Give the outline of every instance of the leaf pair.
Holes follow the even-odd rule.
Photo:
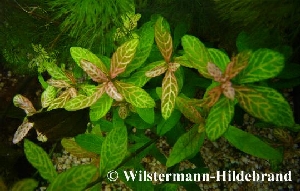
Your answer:
[[[150,77],[150,78],[158,76],[165,73],[162,84],[162,90],[161,105],[162,115],[164,119],[168,119],[171,115],[175,107],[175,100],[179,92],[179,89],[177,79],[175,75],[175,71],[180,67],[180,64],[171,60],[172,55],[173,51],[173,44],[171,35],[169,31],[169,26],[167,22],[163,17],[159,17],[155,24],[155,40],[158,47],[164,59],[161,65],[158,65],[149,70],[145,73],[146,77]]]

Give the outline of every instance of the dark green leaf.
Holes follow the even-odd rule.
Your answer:
[[[179,122],[181,115],[181,114],[178,110],[174,110],[170,117],[166,120],[164,119],[163,118],[160,122],[157,127],[157,131],[158,135],[162,136],[163,135],[171,129]]]
[[[281,161],[283,157],[282,153],[275,149],[270,146],[255,136],[250,133],[245,132],[233,126],[229,126],[228,130],[224,133],[224,137],[234,146],[240,150],[244,152],[252,155],[258,157],[266,159],[273,159],[279,161]]]
[[[200,133],[198,132],[199,126],[199,124],[195,124],[188,132],[184,134],[180,137],[179,138],[173,147],[169,157],[166,164],[167,167],[170,167],[184,160],[194,156],[199,150],[204,141],[205,135],[204,131]]]
[[[34,191],[38,186],[38,181],[35,181],[37,180],[26,178],[28,179],[23,179],[15,183],[11,189],[11,191]]]
[[[105,138],[95,134],[80,134],[81,135],[77,135],[75,138],[76,143],[80,145],[83,148],[88,151],[93,152],[99,154],[101,154],[101,149],[102,143],[104,139]]]
[[[154,122],[155,115],[154,114],[154,108],[136,108],[136,110],[139,116],[146,122],[150,124],[153,124]]]

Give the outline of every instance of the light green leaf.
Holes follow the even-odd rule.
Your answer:
[[[135,54],[137,46],[138,46],[139,42],[139,40],[138,39],[134,39],[129,41],[128,41],[121,45],[116,51],[113,55],[111,59],[111,63],[110,74],[111,79],[115,78],[117,75],[125,71],[127,64],[129,64],[132,60]]]
[[[127,102],[131,103],[134,107],[141,108],[150,108],[155,106],[155,102],[154,101],[146,91],[139,87],[132,85],[128,83],[124,83],[119,81],[115,81],[115,85],[118,91],[119,92],[120,92]]]
[[[144,86],[151,78],[152,77],[148,77],[144,74],[148,71],[156,67],[165,65],[165,61],[161,60],[160,61],[154,62],[149,64],[143,68],[138,70],[138,71],[133,74],[132,75],[130,78],[123,80],[123,82],[129,83],[134,85],[140,87]]]
[[[104,140],[104,137],[94,134],[79,134],[81,135],[77,135],[75,138],[76,143],[86,150],[94,153],[101,154],[101,147]]]
[[[33,179],[25,178],[27,179],[23,179],[15,183],[11,189],[11,191],[34,191],[38,186],[38,181],[37,181]]]
[[[233,126],[229,126],[228,130],[224,133],[224,137],[234,146],[240,150],[251,155],[265,159],[270,159],[280,161],[282,161],[283,156],[282,153],[267,144],[255,136],[250,133],[245,132]]]
[[[80,86],[80,90],[83,92],[80,92],[88,96],[92,96],[97,90],[98,87],[94,85],[90,84],[84,84]]]
[[[259,49],[253,53],[252,54],[249,61],[248,66],[243,70],[240,73],[236,78],[239,83],[250,83],[259,81],[275,77],[276,76],[280,73],[284,66],[284,56],[281,54],[272,50],[268,49]]]
[[[70,50],[71,55],[74,60],[78,65],[80,67],[81,67],[80,60],[83,59],[88,61],[94,64],[99,68],[105,73],[108,74],[108,70],[103,62],[94,54],[88,50],[84,48],[78,47],[71,47]]]
[[[32,166],[36,168],[42,177],[50,182],[52,182],[57,176],[57,172],[56,172],[51,160],[50,159],[48,156],[48,155],[43,149],[27,139],[25,139],[24,142],[24,151],[27,159],[32,165]]]
[[[89,96],[79,95],[74,98],[70,99],[65,105],[64,108],[69,111],[73,111],[82,109],[90,106],[96,102],[103,94],[105,91],[105,89],[103,85],[99,85],[97,88],[96,92],[91,96]]]
[[[136,53],[133,59],[130,64],[127,65],[126,70],[126,71],[122,73],[122,76],[127,76],[132,72],[142,66],[148,57],[151,51],[154,40],[154,29],[153,24],[152,22],[148,22],[144,24],[143,25],[140,29],[139,37],[140,42],[137,48]]]
[[[177,141],[174,145],[171,152],[166,164],[167,167],[170,167],[184,160],[192,157],[198,153],[200,148],[204,141],[205,136],[204,132],[199,133],[198,130],[199,124],[195,124],[188,132],[179,137]]]
[[[162,17],[159,17],[155,24],[155,40],[158,47],[166,63],[169,63],[172,55],[173,47],[172,38],[170,33],[168,24],[166,20]]]
[[[45,108],[49,106],[51,102],[55,99],[57,92],[56,88],[52,86],[48,86],[42,94],[41,97],[41,103],[43,108]]]
[[[79,165],[81,166],[76,166],[71,168],[66,171],[59,174],[57,178],[51,183],[47,189],[47,191],[64,191],[83,190],[90,183],[92,179],[95,175],[97,171],[97,167],[96,167],[92,165]]]
[[[136,108],[136,110],[139,116],[146,122],[150,124],[154,123],[155,116],[154,113],[154,108]]]
[[[162,115],[164,119],[168,119],[172,113],[175,107],[175,100],[177,96],[179,91],[178,88],[177,80],[174,74],[174,73],[169,70],[166,73],[162,83],[162,90],[161,107]]]
[[[70,84],[72,84],[72,82],[65,74],[62,70],[62,69],[58,67],[55,63],[50,62],[46,62],[45,65],[46,68],[48,73],[52,76],[52,78],[56,79],[57,80],[61,80],[65,81]]]
[[[193,68],[198,69],[198,70],[203,76],[208,77],[210,76],[206,68],[209,61],[210,60],[208,51],[207,50],[202,42],[197,38],[193,36],[188,35],[184,35],[182,39],[182,45],[185,52],[185,55],[193,65]]]
[[[71,98],[70,92],[67,90],[63,92],[63,94],[62,92],[58,98],[53,99],[51,103],[50,103],[48,108],[47,111],[49,111],[53,109],[62,108],[66,105],[67,101]]]
[[[161,136],[163,135],[170,130],[179,122],[181,115],[181,114],[178,110],[174,110],[174,111],[168,119],[166,120],[162,118],[162,119],[157,126],[157,134]]]
[[[238,100],[241,107],[246,111],[253,116],[258,118],[266,122],[274,124],[278,126],[289,127],[293,127],[294,123],[293,114],[289,104],[280,93],[273,89],[268,87],[255,86],[251,86],[243,87],[245,86],[240,86],[235,89],[236,97]]]
[[[90,114],[89,112],[90,120],[92,121],[96,121],[105,116],[110,109],[112,105],[113,101],[113,99],[106,94],[103,94],[90,108]]]
[[[125,156],[127,151],[127,130],[125,125],[121,125],[119,126],[115,126],[109,133],[102,144],[101,154],[100,167],[100,176],[102,177],[106,176],[107,172],[114,169],[115,168],[121,163]]]
[[[230,59],[227,54],[222,51],[218,49],[210,48],[207,49],[210,56],[210,61],[216,65],[220,69],[221,69],[222,72],[226,72],[225,71],[227,65],[230,61]]]
[[[215,104],[211,109],[207,118],[206,124],[205,129],[206,127],[206,133],[208,137],[211,141],[214,141],[224,134],[223,133],[227,130],[227,129],[229,125],[234,114],[234,102],[230,100],[223,96],[222,96]]]
[[[195,68],[195,67],[192,62],[191,63],[185,54],[183,56],[177,57],[174,58],[174,62],[177,63],[178,63],[183,66],[190,68]]]
[[[176,97],[176,105],[177,107],[185,117],[194,123],[199,124],[203,122],[204,120],[201,115],[201,114],[195,106],[194,104],[190,104],[190,99],[186,97],[181,96],[177,96],[179,97]]]

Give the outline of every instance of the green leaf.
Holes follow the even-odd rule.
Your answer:
[[[32,165],[34,167],[37,169],[42,177],[50,182],[52,182],[57,176],[57,172],[56,172],[51,160],[50,159],[47,154],[43,149],[27,139],[25,139],[24,144],[24,151],[27,159]]]
[[[72,139],[63,138],[61,141],[61,144],[66,151],[77,157],[81,158],[86,157],[91,158],[95,158],[98,156],[94,153],[90,152],[86,150],[78,144]]]
[[[63,108],[66,104],[69,99],[71,98],[70,91],[66,90],[67,91],[62,92],[58,98],[53,99],[51,103],[50,103],[48,108],[47,111],[51,111],[53,109]]]
[[[139,37],[140,42],[137,48],[136,53],[133,59],[130,64],[127,65],[126,70],[123,74],[122,72],[122,76],[127,76],[132,72],[142,66],[148,57],[151,51],[154,40],[154,31],[153,24],[152,22],[148,22],[144,24],[143,25],[140,29]]]
[[[192,157],[198,153],[200,148],[204,141],[205,136],[204,132],[199,133],[198,130],[199,124],[195,124],[188,132],[179,137],[179,138],[173,147],[169,157],[167,160],[166,167],[170,167],[184,160]]]
[[[57,80],[61,80],[65,81],[70,84],[73,82],[65,75],[65,73],[61,70],[63,69],[59,68],[56,64],[51,62],[47,62],[46,64],[45,62],[45,66],[47,70],[47,71],[52,77],[53,78]]]
[[[157,126],[157,134],[161,136],[163,135],[170,130],[179,122],[181,115],[181,114],[178,110],[174,110],[174,111],[168,119],[166,120],[162,118],[162,120],[160,122]]]
[[[154,190],[159,191],[177,191],[179,189],[179,185],[174,183],[164,183],[166,184],[157,185],[156,189]]]
[[[65,191],[82,190],[90,183],[92,179],[95,175],[97,171],[97,167],[96,167],[92,165],[79,165],[81,166],[76,166],[71,168],[66,171],[59,174],[57,178],[51,183],[47,189],[47,191]]]
[[[138,129],[148,129],[153,127],[155,125],[153,124],[146,123],[143,119],[140,118],[138,114],[132,114],[126,118],[125,123],[130,125],[130,126],[134,127]]]
[[[105,73],[108,74],[108,70],[103,62],[94,54],[88,50],[84,48],[78,47],[72,47],[71,46],[70,51],[72,57],[79,67],[81,67],[80,61],[83,59],[88,61],[94,64],[99,68]]]
[[[82,109],[90,106],[96,102],[103,94],[105,91],[105,89],[103,85],[99,85],[97,88],[97,91],[91,96],[89,96],[79,95],[74,98],[70,99],[65,105],[64,108],[69,111],[73,111]]]
[[[199,124],[203,122],[204,120],[201,115],[201,114],[198,110],[194,105],[190,103],[190,99],[186,97],[180,96],[179,95],[176,99],[176,105],[177,107],[185,117],[194,123]]]
[[[129,64],[132,60],[135,54],[137,46],[138,46],[139,42],[139,40],[138,39],[134,39],[129,41],[128,41],[121,45],[116,51],[113,55],[111,59],[111,63],[110,74],[111,79],[115,78],[117,75],[125,71],[127,64]]]
[[[294,126],[294,122],[293,115],[292,111],[288,103],[280,93],[273,89],[268,87],[254,86],[242,87],[244,86],[240,86],[235,88],[236,98],[238,99],[240,106],[250,114],[255,117],[267,122],[277,125],[277,126],[290,127]]]
[[[206,124],[205,129],[206,127],[206,133],[208,137],[211,141],[214,141],[224,134],[223,133],[227,130],[227,129],[229,125],[234,114],[234,102],[230,100],[223,96],[215,103],[215,104],[211,109],[207,118]]]
[[[159,60],[161,61],[154,62],[149,64],[145,67],[141,69],[140,69],[136,72],[129,78],[128,79],[124,79],[123,82],[129,83],[134,85],[140,87],[144,86],[151,78],[152,77],[148,77],[144,74],[148,71],[156,67],[162,66],[165,65],[165,61]]]
[[[279,161],[282,161],[282,157],[283,157],[282,153],[275,149],[270,146],[255,136],[250,133],[245,132],[233,126],[229,126],[228,130],[224,133],[224,137],[234,146],[240,150],[251,155],[265,159],[271,159]]]
[[[45,108],[49,106],[51,102],[55,99],[57,92],[56,88],[52,86],[48,86],[42,94],[41,97],[41,103],[43,108]]]
[[[185,55],[193,65],[193,68],[198,69],[198,70],[203,76],[208,77],[210,76],[207,70],[207,65],[210,59],[209,56],[209,54],[203,43],[197,38],[193,36],[188,35],[184,35],[182,39],[182,45],[185,52]]]
[[[99,154],[101,154],[101,149],[102,143],[104,139],[105,138],[95,134],[79,134],[81,135],[77,135],[75,138],[76,143],[86,150],[92,152]]]
[[[172,55],[173,47],[172,38],[170,33],[168,24],[166,20],[162,17],[159,17],[155,24],[155,40],[158,47],[166,63],[169,63]]]
[[[164,119],[168,119],[172,113],[175,107],[175,100],[177,96],[179,91],[178,88],[177,80],[174,74],[174,73],[169,70],[166,73],[162,83],[162,90],[161,107],[162,115]]]
[[[89,116],[90,114],[90,120],[92,121],[96,121],[105,116],[110,109],[112,105],[113,101],[113,99],[106,94],[104,94],[90,107],[90,111]]]
[[[136,108],[136,110],[139,116],[146,122],[150,124],[154,123],[155,116],[154,113],[154,108]]]
[[[239,73],[240,74],[236,77],[239,83],[250,83],[259,81],[275,77],[276,76],[280,73],[284,66],[284,56],[281,54],[272,50],[268,49],[258,49],[258,50],[254,52],[251,56],[247,67]]]
[[[38,181],[35,181],[37,180],[26,178],[28,179],[23,179],[15,183],[11,189],[11,191],[34,191],[38,186]]]
[[[221,69],[222,72],[226,72],[225,71],[227,65],[230,61],[230,59],[227,54],[222,51],[218,49],[210,48],[207,49],[210,56],[210,61],[212,62]]]
[[[125,156],[127,151],[127,133],[126,126],[122,125],[124,126],[117,126],[112,129],[106,137],[103,143],[102,144],[101,154],[100,167],[100,173],[101,177],[104,177],[108,171],[112,170],[118,166],[121,163]]]
[[[149,95],[146,91],[139,87],[132,85],[128,83],[124,83],[119,81],[115,81],[115,85],[118,91],[119,92],[120,92],[127,102],[131,103],[134,107],[141,108],[151,108],[155,106],[155,102],[154,101]]]
[[[190,68],[195,68],[195,67],[192,62],[188,61],[190,60],[188,59],[186,54],[182,55],[184,56],[175,57],[173,61],[176,63],[178,63],[183,66]]]

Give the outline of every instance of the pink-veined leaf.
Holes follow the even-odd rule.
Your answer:
[[[31,115],[35,113],[36,113],[36,109],[33,107],[32,103],[29,99],[25,97],[20,94],[17,94],[15,97],[14,95],[13,102],[15,106],[20,108],[24,110],[27,115]]]
[[[82,69],[91,77],[93,81],[100,83],[108,81],[108,79],[106,75],[102,70],[92,63],[86,60],[82,59],[81,58],[80,62]]]
[[[175,72],[180,66],[180,64],[178,63],[173,62],[168,64],[170,66],[167,68],[173,72]]]
[[[174,73],[169,70],[166,73],[162,83],[162,94],[161,105],[162,115],[164,119],[168,119],[172,113],[174,109],[175,105],[175,100],[178,94],[178,87],[177,80],[174,74]]]
[[[115,78],[117,75],[125,71],[127,64],[129,64],[133,58],[135,54],[139,41],[138,39],[133,39],[121,45],[114,53],[111,59],[111,63],[110,74],[111,79]]]
[[[123,100],[123,96],[119,93],[118,93],[117,89],[112,82],[108,82],[105,87],[105,90],[106,92],[109,96],[117,101],[121,101]]]
[[[29,130],[33,127],[34,123],[29,122],[27,118],[24,118],[23,122],[18,128],[14,135],[13,139],[13,143],[15,144],[21,141],[27,134]]]
[[[150,70],[145,73],[146,77],[156,77],[164,73],[165,73],[168,68],[167,65],[161,65],[157,66]]]
[[[231,100],[234,100],[235,92],[234,87],[233,89],[232,85],[230,81],[226,81],[228,82],[223,83],[221,87],[222,87],[223,91],[223,94],[228,98]]]
[[[168,28],[168,23],[163,19],[165,18],[161,17],[156,21],[155,28],[155,40],[158,47],[162,55],[167,63],[169,63],[172,55],[173,48],[173,44],[171,35]]]
[[[222,77],[222,71],[214,64],[210,62],[208,62],[207,67],[208,73],[213,77],[215,81],[220,82]]]

